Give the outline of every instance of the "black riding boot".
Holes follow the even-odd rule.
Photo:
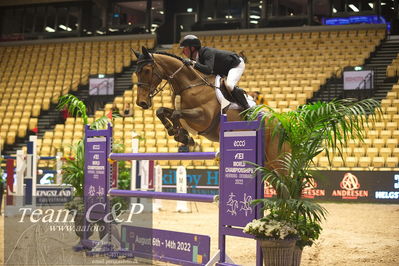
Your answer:
[[[245,96],[245,94],[246,94],[244,90],[236,86],[235,86],[232,92],[231,93],[236,103],[238,104],[245,110],[249,108],[251,108],[250,107]]]

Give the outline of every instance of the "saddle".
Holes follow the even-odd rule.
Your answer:
[[[235,100],[231,94],[230,92],[225,85],[225,77],[220,77],[220,85],[217,87],[220,91],[224,97],[224,98],[230,102],[235,102]]]

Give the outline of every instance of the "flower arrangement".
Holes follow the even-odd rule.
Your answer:
[[[272,219],[263,218],[261,219],[255,219],[251,222],[247,224],[243,231],[245,233],[253,235],[257,238],[262,239],[277,239],[275,240],[282,239],[280,240],[287,239],[293,239],[297,238],[297,231],[292,224]]]

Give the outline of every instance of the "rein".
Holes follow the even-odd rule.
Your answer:
[[[196,76],[202,80],[202,82],[191,85],[186,86],[188,87],[181,88],[178,90],[173,86],[172,82],[178,73],[184,68],[185,65],[182,61],[182,65],[174,72],[170,75],[166,77],[167,83],[165,83],[161,89],[156,89],[157,93],[152,95],[152,97],[164,89],[165,85],[169,83],[171,87],[174,87],[174,93],[175,95],[179,95],[184,91],[191,88],[203,85],[207,85],[214,88],[214,86],[207,80],[203,77],[196,71],[190,66],[189,68],[194,72]],[[153,58],[154,69],[157,68],[157,63],[155,60],[155,58]]]
[[[182,61],[182,65],[174,72],[170,75],[167,75],[164,79],[161,71],[159,70],[158,63],[154,56],[150,59],[145,59],[138,61],[138,71],[140,71],[143,66],[147,64],[152,64],[154,70],[152,74],[151,80],[156,76],[161,80],[166,79],[166,82],[162,86],[160,85],[151,91],[150,90],[149,96],[151,99],[159,93],[163,91],[168,83],[172,87],[174,87],[172,82],[178,73],[184,68],[185,65]],[[190,85],[179,90],[174,89],[174,94],[178,96],[181,92],[191,88],[203,85],[207,85],[213,88],[215,87],[205,78],[196,71],[190,66],[189,68],[194,72],[196,76],[202,80],[202,82],[196,84]],[[145,87],[151,90],[151,84],[147,83],[139,82],[136,84],[139,86]]]

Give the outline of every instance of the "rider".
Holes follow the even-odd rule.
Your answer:
[[[235,53],[228,51],[220,50],[213,48],[201,46],[201,41],[194,35],[187,35],[180,41],[180,48],[183,48],[183,54],[190,59],[184,59],[184,63],[187,65],[191,65],[196,69],[205,74],[211,74],[227,76],[225,84],[236,102],[246,110],[250,107],[245,96],[245,91],[236,86],[242,75],[245,69],[244,59]]]

